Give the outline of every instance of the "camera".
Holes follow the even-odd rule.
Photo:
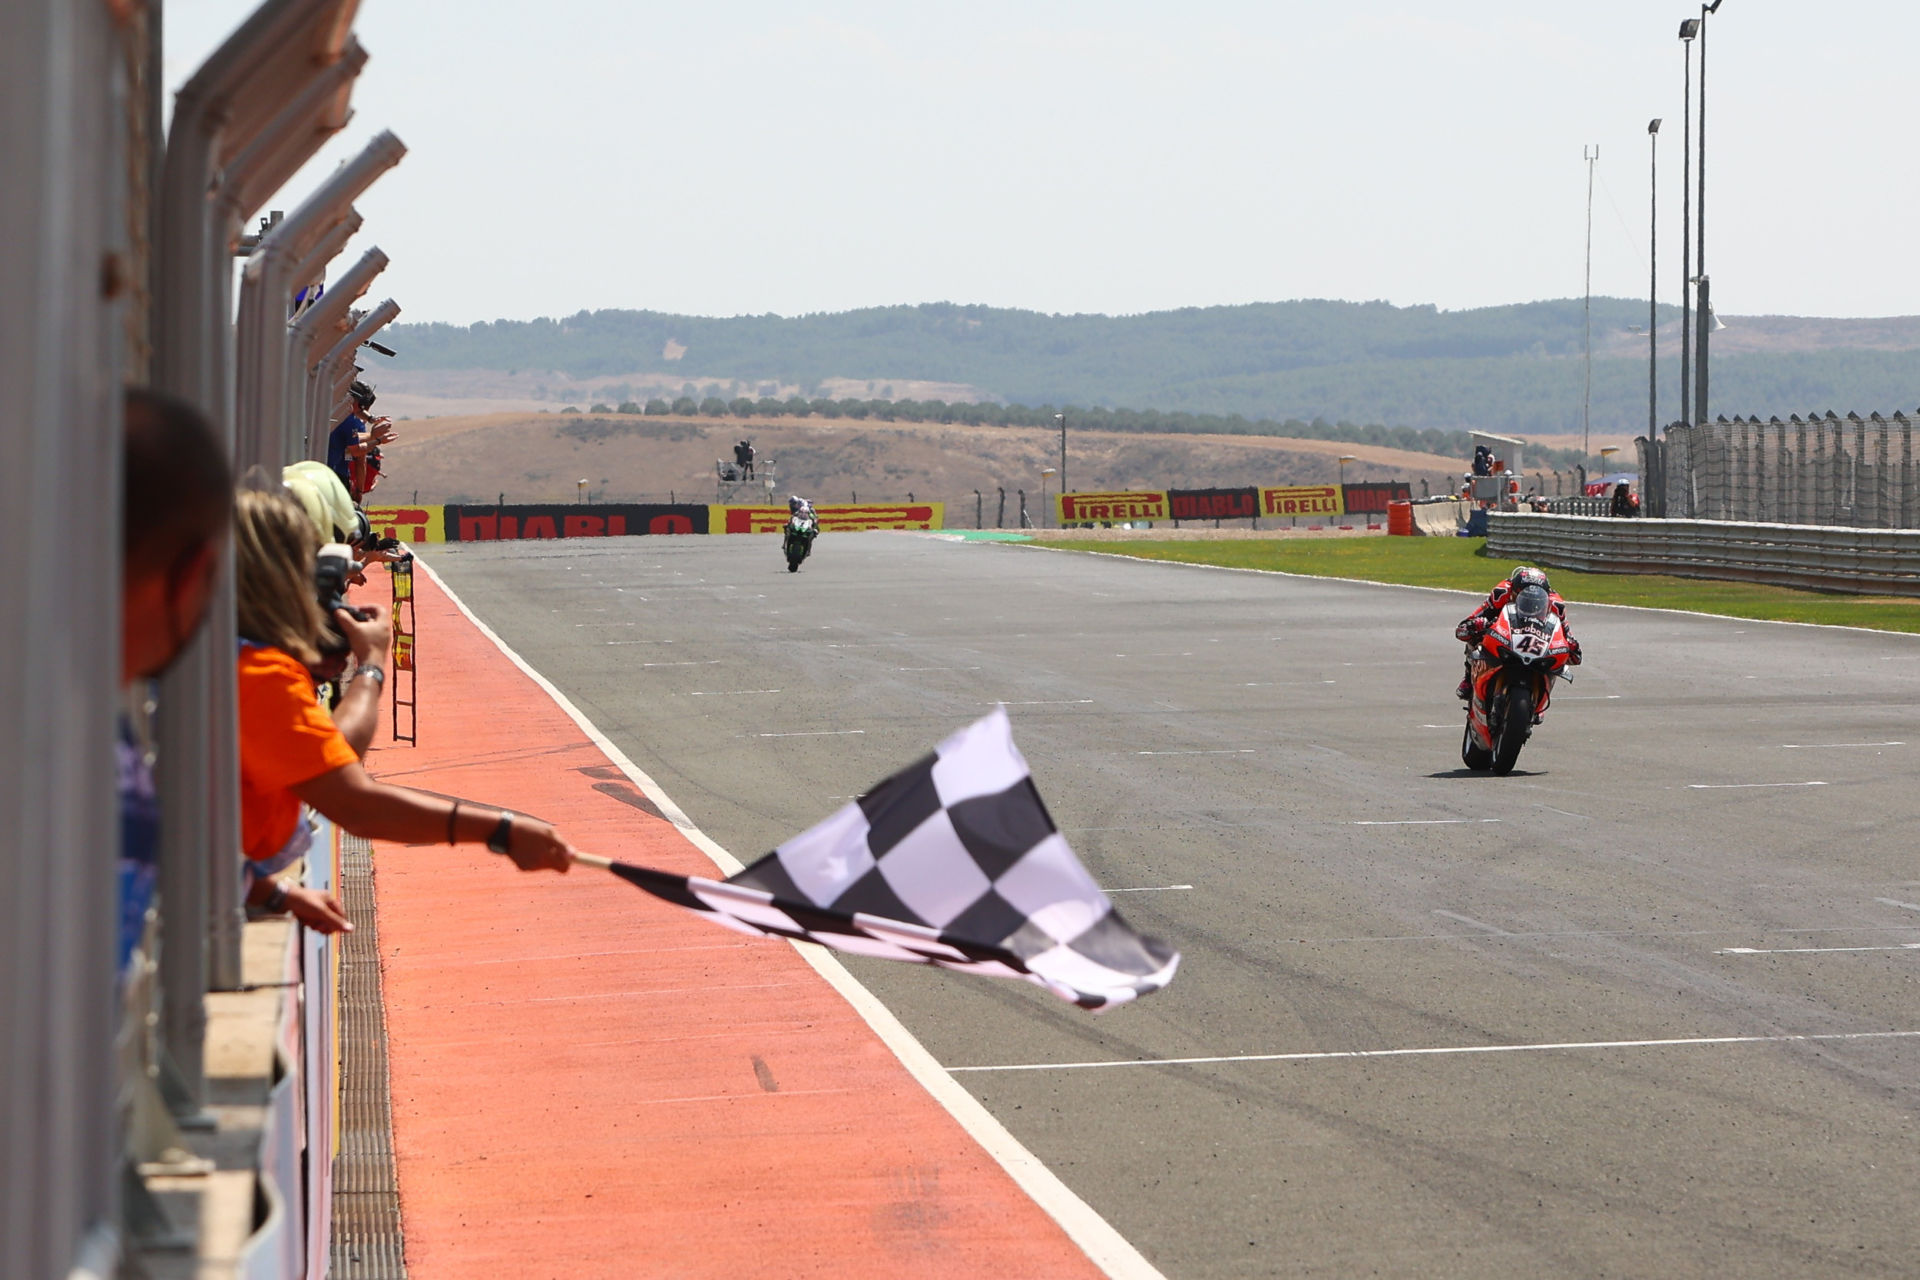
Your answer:
[[[342,609],[357,620],[364,621],[373,616],[371,611],[349,605],[345,598],[349,582],[360,567],[354,560],[352,548],[342,543],[330,543],[321,548],[317,557],[314,578],[317,597],[323,612],[331,623],[333,612]]]

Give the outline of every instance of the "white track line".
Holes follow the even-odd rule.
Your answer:
[[[1876,951],[1896,951],[1920,949],[1920,942],[1890,945],[1841,947],[1816,947],[1773,949],[1762,949],[1743,947],[1724,948],[1717,950],[1715,954],[1736,955],[1801,954]]]
[[[761,738],[784,738],[800,736],[846,736],[863,735],[866,731],[857,729],[838,731],[800,731],[755,733],[751,736]]]
[[[1129,888],[1112,888],[1101,890],[1106,894],[1133,893],[1192,890],[1195,886],[1191,884],[1174,884],[1164,886]]]
[[[1196,749],[1194,750],[1138,750],[1133,754],[1145,756],[1203,755],[1222,754],[1248,754],[1255,753],[1255,749]]]
[[[1428,825],[1448,825],[1496,823],[1504,821],[1499,818],[1480,818],[1476,819],[1456,818],[1448,819],[1400,820],[1359,820],[1351,822],[1350,825],[1369,826]]]
[[[1179,1058],[968,1066],[946,1068],[951,1073],[1018,1072],[1272,1062],[1294,1062],[1353,1059],[1546,1052],[1599,1051],[1624,1049],[1920,1038],[1920,1031],[1766,1035],[1464,1046],[1237,1055]]]
[[[1800,781],[1794,782],[1751,783],[1741,784],[1687,784],[1687,789],[1755,789],[1797,787],[1818,787],[1829,785],[1824,781]]]
[[[982,1104],[956,1082],[902,1023],[824,948],[794,944],[795,950],[851,1005],[915,1079],[1055,1222],[1105,1275],[1120,1280],[1164,1280],[1163,1275],[1117,1231],[1018,1141]],[[466,606],[423,558],[415,561],[455,607],[522,672],[532,679],[690,842],[708,856],[725,876],[745,869],[738,859],[699,829],[651,777],[641,770],[556,687],[511,648]]]
[[[1905,741],[1887,741],[1883,742],[1796,744],[1783,744],[1777,749],[1832,749],[1898,747],[1906,745]]]

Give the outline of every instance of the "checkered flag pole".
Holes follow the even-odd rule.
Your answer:
[[[851,953],[925,964],[991,976],[1025,978],[1089,1010],[1107,1009],[1168,985],[1180,956],[1163,942],[1137,932],[1123,920],[1056,830],[1015,744],[1003,707],[942,742],[937,750],[726,881],[676,875],[581,854],[580,862],[603,867],[647,892],[744,933],[806,940]]]

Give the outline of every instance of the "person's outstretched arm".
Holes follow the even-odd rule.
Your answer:
[[[300,799],[350,833],[367,838],[411,844],[486,844],[494,836],[505,810],[478,802],[451,800],[375,781],[357,761],[330,771],[291,788]],[[506,853],[521,870],[568,870],[573,860],[573,849],[549,824],[515,813],[510,817]]]

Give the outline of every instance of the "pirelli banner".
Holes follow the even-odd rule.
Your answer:
[[[467,542],[585,538],[655,534],[703,534],[710,531],[710,506],[701,504],[547,504],[470,506],[450,504],[443,509],[444,540]]]
[[[875,530],[935,530],[943,528],[944,503],[910,503],[906,504],[816,504],[815,509],[822,532],[841,532]],[[774,533],[782,530],[790,516],[786,506],[713,506],[705,533]]]
[[[1261,516],[1280,518],[1341,516],[1345,511],[1341,486],[1337,485],[1264,487],[1259,490]]]
[[[1062,525],[1092,522],[1160,521],[1173,518],[1169,513],[1169,494],[1165,491],[1129,491],[1125,492],[1092,493],[1071,492],[1055,496],[1057,522]]]
[[[1345,513],[1351,515],[1362,514],[1385,516],[1390,502],[1411,500],[1410,483],[1405,481],[1384,481],[1346,484],[1343,496]]]
[[[373,532],[382,537],[392,537],[410,545],[446,541],[444,507],[436,504],[423,506],[366,506],[364,510]]]
[[[1252,487],[1239,488],[1220,488],[1168,491],[1171,518],[1176,521],[1193,520],[1254,519],[1260,514],[1258,491]]]

